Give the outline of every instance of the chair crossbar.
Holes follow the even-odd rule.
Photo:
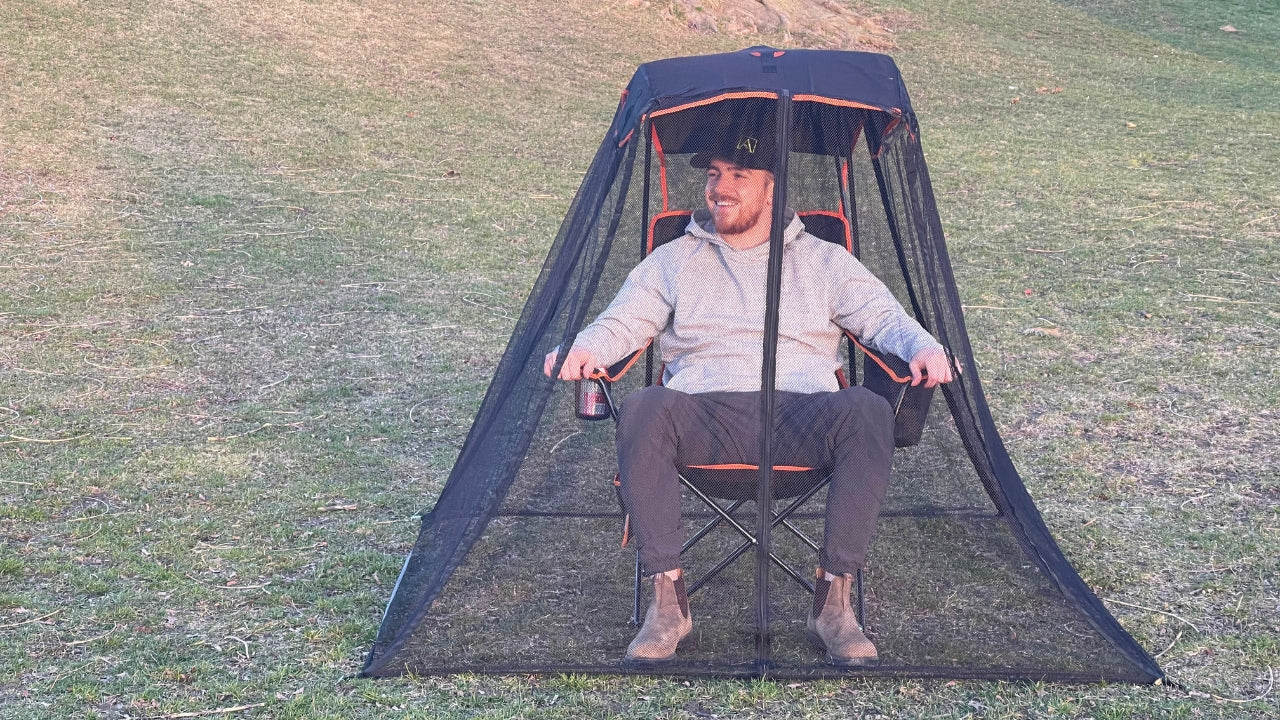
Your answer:
[[[713,499],[686,479],[682,474],[678,474],[680,481],[715,512],[718,517],[714,517],[697,537],[703,537],[723,522],[729,524],[740,534],[754,541],[754,536],[735,519],[730,513],[742,505],[746,501],[737,501],[727,509]],[[682,547],[682,552],[692,547],[693,541],[689,541]]]
[[[815,552],[819,552],[820,548],[818,544],[807,535],[788,520],[783,520],[782,525],[790,531]]]
[[[687,595],[692,596],[694,592],[712,579],[749,550],[757,543],[753,537],[741,544],[730,553],[719,563],[687,586]],[[808,580],[785,561],[772,552],[767,555],[773,563],[795,580],[810,593],[814,592],[814,587]]]
[[[709,522],[701,529],[687,540],[680,551],[683,553],[693,547],[696,543],[715,529],[725,520],[719,516],[713,516]],[[728,507],[722,508],[717,505],[716,510],[722,513],[732,514],[746,502],[745,500],[738,500]]]
[[[705,493],[681,474],[677,474],[682,484],[713,510],[716,515],[683,545],[682,552],[686,551],[721,524],[729,524],[745,541],[713,567],[688,585],[688,594],[692,595],[759,542],[756,537],[731,515],[747,501],[739,499],[727,506],[723,506]],[[823,482],[810,489],[805,493],[793,499],[786,507],[776,511],[771,509],[771,529],[782,525],[817,553],[819,546],[787,518],[828,483]],[[813,584],[784,560],[771,551],[768,556],[774,564],[795,580],[810,593],[814,592]]]

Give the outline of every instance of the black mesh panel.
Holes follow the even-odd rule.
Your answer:
[[[543,377],[542,358],[556,346],[565,347],[606,308],[655,241],[681,242],[688,211],[705,210],[706,169],[692,166],[699,154],[747,136],[766,144],[775,137],[789,91],[728,87],[721,94],[651,97],[639,111],[625,104],[575,197],[442,496],[424,518],[421,534],[399,580],[365,668],[367,674],[455,672],[658,672],[675,674],[812,678],[860,673],[928,676],[1093,679],[1147,682],[1159,677],[1159,668],[1119,627],[1058,552],[1000,443],[982,393],[910,108],[905,104],[876,106],[802,92],[791,103],[786,177],[777,178],[786,208],[808,218],[816,236],[854,253],[914,318],[947,348],[965,372],[930,399],[919,443],[895,450],[890,484],[866,561],[862,595],[868,633],[881,654],[878,667],[849,670],[834,667],[806,641],[804,627],[816,554],[808,542],[822,543],[826,488],[821,488],[782,525],[770,528],[768,550],[797,571],[799,579],[771,564],[763,584],[756,549],[722,523],[680,558],[690,583],[736,553],[738,557],[692,594],[693,642],[660,668],[627,664],[622,657],[634,633],[636,564],[633,546],[623,547],[624,514],[614,480],[618,472],[614,419],[582,420],[575,412],[575,385]],[[744,468],[697,484],[716,495],[740,499],[731,515],[753,535],[761,528],[756,501],[761,473]],[[617,403],[662,379],[665,350],[657,337],[607,389]],[[775,511],[826,478],[825,469],[774,471]],[[691,536],[718,516],[688,491],[682,498],[683,524]],[[841,369],[855,385],[866,376],[863,352],[842,343]],[[758,375],[769,338],[760,336],[760,355],[739,361]],[[767,625],[760,626],[759,602],[768,603]],[[770,56],[752,55],[754,66],[767,67]],[[648,587],[641,581],[640,612],[648,601]],[[782,281],[781,305],[788,306],[788,284]]]

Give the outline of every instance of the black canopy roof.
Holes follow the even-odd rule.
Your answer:
[[[913,132],[916,126],[908,94],[896,64],[889,56],[875,53],[822,50],[778,50],[770,47],[758,46],[730,53],[665,59],[639,65],[625,92],[611,133],[623,145],[644,114],[739,92],[761,91],[779,93],[786,89],[796,98],[809,95],[866,106],[907,118]]]

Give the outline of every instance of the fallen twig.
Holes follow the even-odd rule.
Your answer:
[[[549,451],[548,454],[552,454],[564,443],[575,436],[584,434],[584,431],[580,430],[574,432],[555,443]]]
[[[1260,701],[1269,695],[1274,687],[1274,668],[1267,667],[1269,679],[1267,688],[1259,696],[1244,699],[1230,698],[1210,693],[1203,693],[1193,691],[1189,693],[1194,697],[1211,698],[1218,701],[1239,704],[1246,704]]]
[[[117,626],[103,634],[95,637],[77,641],[65,642],[64,645],[69,646],[77,646],[90,643],[104,638],[115,632],[119,628]]]
[[[56,444],[74,441],[92,436],[91,433],[68,438],[56,439],[50,439],[30,438],[13,434],[6,436],[14,439],[13,440],[0,443],[0,445],[15,444],[24,442],[40,444]]]
[[[1236,304],[1261,305],[1266,303],[1251,301],[1236,300],[1215,296],[1195,294],[1188,294],[1188,298],[1194,298],[1207,300],[1217,302]]]
[[[235,640],[241,643],[244,647],[244,653],[247,660],[251,660],[251,657],[248,642],[236,636],[227,635],[223,639],[230,639]]]
[[[1182,631],[1180,628],[1177,632],[1174,638],[1166,648],[1153,656],[1153,658],[1159,658],[1171,650],[1182,637]]]
[[[1200,632],[1199,628],[1194,624],[1187,620],[1175,614],[1160,610],[1136,604],[1126,602],[1114,599],[1109,601],[1125,606],[1157,613],[1176,619],[1190,627],[1197,632]]]
[[[84,516],[67,520],[66,522],[70,523],[81,522],[89,520],[94,520],[109,517],[131,514],[136,511],[131,510],[112,513],[104,513],[93,515]]]
[[[417,408],[429,401],[428,399],[419,402],[410,408],[408,415],[408,421],[411,426],[414,422],[414,413]]]
[[[1123,208],[1126,210],[1132,210],[1171,204],[1192,204],[1193,201],[1177,200],[1166,200]]]
[[[167,714],[162,715],[146,716],[143,720],[163,720],[181,718],[190,718],[221,714],[227,714],[266,706],[264,702],[244,705],[201,711]]]
[[[254,429],[247,432],[235,435],[223,436],[211,436],[206,439],[210,442],[221,442],[247,436],[255,433],[272,426],[272,423],[264,423],[264,424]]]
[[[291,373],[286,371],[284,377],[274,382],[265,385],[258,388],[258,392],[261,393],[267,389],[282,383],[291,378]]]
[[[16,627],[41,621],[59,613],[61,610],[59,609],[42,616],[21,622],[12,624],[0,625],[0,629],[7,629]]]
[[[461,326],[457,325],[447,325],[443,326],[437,326],[418,328],[411,328],[393,331],[386,331],[371,333],[374,335],[403,335],[416,332],[446,329],[455,329]]]
[[[249,585],[215,585],[200,579],[189,573],[184,573],[186,577],[200,585],[207,588],[219,589],[242,590],[262,589],[271,585],[270,580],[264,583]]]

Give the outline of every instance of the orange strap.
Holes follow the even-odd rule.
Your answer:
[[[649,340],[639,349],[635,351],[625,365],[615,374],[610,374],[608,368],[596,368],[588,375],[592,379],[603,379],[609,382],[615,382],[622,378],[630,369],[653,341]]]
[[[901,383],[910,383],[912,379],[910,376],[906,377],[902,377],[896,374],[883,360],[879,355],[865,346],[851,333],[846,330],[845,333],[850,340],[878,365],[884,370],[886,374],[896,382]]]
[[[711,470],[759,470],[759,465],[730,463],[728,464],[688,465],[689,468]],[[776,465],[772,467],[775,471],[792,472],[801,472],[813,470],[816,468],[800,466]]]

